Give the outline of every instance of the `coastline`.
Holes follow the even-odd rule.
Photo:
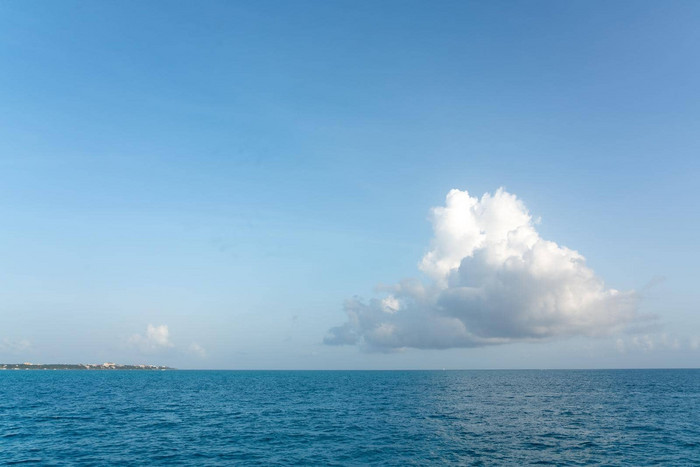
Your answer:
[[[95,364],[36,364],[25,362],[26,363],[0,364],[0,370],[96,370],[100,371],[119,370],[138,370],[142,371],[165,370],[174,370],[174,368],[165,366],[144,364],[128,365],[111,363]]]

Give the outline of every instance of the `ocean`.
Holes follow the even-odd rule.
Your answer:
[[[0,464],[36,462],[46,465],[529,465],[700,465],[700,370],[549,370],[495,371],[0,371]]]

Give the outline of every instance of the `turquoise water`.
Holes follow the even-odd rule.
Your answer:
[[[36,462],[45,464],[194,465],[286,464],[351,465],[501,464],[614,465],[700,465],[700,370],[618,370],[612,371],[404,371],[353,372],[179,371],[153,372],[117,371],[0,371],[0,463]]]

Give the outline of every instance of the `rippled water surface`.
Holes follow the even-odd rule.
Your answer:
[[[150,372],[124,371],[0,371],[0,463],[37,462],[48,464],[127,464],[172,465],[307,464],[338,465],[513,464],[700,465],[700,370],[624,370],[616,371],[408,371],[349,372],[181,371]]]

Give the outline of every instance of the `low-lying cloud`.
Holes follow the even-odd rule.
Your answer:
[[[203,347],[198,344],[193,342],[194,343],[191,343],[187,350],[189,354],[194,355],[200,357],[206,357],[206,351]]]
[[[647,334],[621,337],[616,339],[615,344],[618,351],[623,354],[628,353],[641,351],[646,353],[656,350],[669,350],[673,351],[684,350],[688,350],[695,351],[700,349],[700,337],[696,336],[686,337],[665,333],[656,333],[654,334]]]
[[[170,339],[170,333],[167,325],[161,325],[155,326],[148,323],[145,334],[135,334],[129,339],[129,343],[142,351],[155,351],[170,348],[174,346]]]
[[[157,325],[148,324],[144,334],[134,334],[128,340],[128,344],[142,353],[147,354],[181,353],[201,358],[205,358],[207,354],[206,350],[196,342],[192,342],[189,346],[185,347],[181,345],[177,345],[172,341],[169,328],[166,324]]]
[[[420,268],[430,279],[428,284],[412,279],[386,288],[387,296],[366,301],[356,298],[345,301],[344,308],[348,318],[345,324],[331,329],[323,342],[333,345],[360,345],[373,350],[392,350],[406,347],[425,348],[475,347],[522,341],[533,341],[580,335],[594,336],[610,334],[633,320],[636,314],[638,295],[633,291],[622,292],[608,287],[585,263],[585,258],[576,251],[541,238],[525,205],[514,195],[500,189],[492,195],[487,193],[480,198],[470,196],[467,191],[453,190],[448,193],[445,207],[435,207],[431,213],[434,235],[430,249],[420,263]]]
[[[32,348],[31,342],[26,339],[16,339],[4,338],[0,340],[0,353],[6,353],[15,355],[24,353]]]

